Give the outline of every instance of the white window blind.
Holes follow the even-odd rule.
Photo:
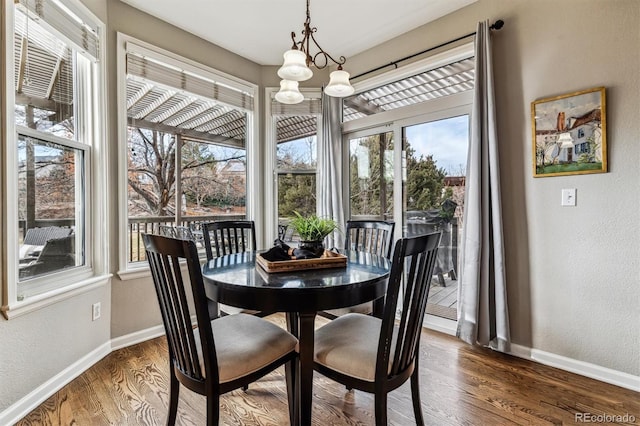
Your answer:
[[[271,101],[271,112],[273,116],[292,115],[317,115],[322,113],[321,99],[317,98],[305,98],[301,103],[295,104],[284,104],[279,102],[272,98]]]
[[[244,91],[233,88],[189,71],[183,70],[155,59],[151,59],[134,52],[127,52],[127,74],[153,83],[184,91],[208,99],[213,99],[230,106],[247,110],[252,110],[254,101],[252,95]]]
[[[75,45],[96,61],[98,59],[99,45],[98,27],[92,23],[93,20],[83,16],[83,12],[76,10],[72,10],[57,0],[19,0],[17,7],[22,9],[24,14],[28,10],[29,16],[34,19],[42,21],[46,27],[47,26]]]

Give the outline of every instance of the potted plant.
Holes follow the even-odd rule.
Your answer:
[[[338,228],[338,224],[334,220],[326,218],[321,218],[315,215],[303,216],[298,212],[294,211],[295,216],[291,220],[289,224],[300,237],[300,241],[299,248],[312,251],[319,256],[324,253],[323,241],[326,236]]]

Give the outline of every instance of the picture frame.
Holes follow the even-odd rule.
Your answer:
[[[543,177],[607,172],[606,103],[605,86],[589,89],[533,101],[531,105],[531,115],[533,138],[533,177]]]

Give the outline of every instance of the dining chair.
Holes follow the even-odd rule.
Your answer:
[[[256,249],[255,225],[253,221],[247,220],[230,220],[228,221],[221,221],[209,222],[201,224],[207,260],[225,255],[254,250]],[[240,312],[247,313],[263,317],[271,314],[257,311],[250,311],[224,305],[220,305],[219,310],[220,315],[227,315]]]
[[[375,425],[387,425],[387,394],[410,379],[415,420],[417,425],[424,425],[419,392],[419,370],[418,366],[420,338],[430,285],[441,236],[439,232],[397,240],[395,244],[382,319],[369,315],[350,313],[342,316],[317,329],[315,333],[314,370],[350,388],[374,394],[375,412]],[[395,316],[400,306],[399,319]],[[404,292],[399,291],[404,284]]]
[[[348,250],[354,250],[367,252],[388,258],[390,258],[393,238],[395,226],[395,222],[378,220],[349,220],[346,224],[344,248]],[[319,312],[318,315],[330,319],[334,319],[341,315],[352,312],[364,313],[369,314],[374,313],[374,302],[368,302],[351,307]],[[381,312],[375,313],[380,316]]]
[[[224,255],[254,250],[256,249],[255,225],[253,221],[247,220],[232,220],[228,221],[219,221],[204,223],[202,225],[203,234],[208,261],[213,258],[213,250],[215,247],[215,257],[219,257]]]
[[[207,401],[207,425],[219,425],[220,395],[248,385],[284,364],[289,404],[290,420],[294,420],[295,408],[294,399],[297,347],[298,340],[294,336],[275,324],[251,315],[241,314],[210,319],[204,285],[196,246],[193,241],[148,234],[142,234],[167,338],[170,366],[169,410],[167,424],[174,425],[176,418],[180,385],[205,396]],[[188,303],[188,287],[190,287],[195,309],[195,328]],[[182,273],[182,260],[186,263],[188,273]]]

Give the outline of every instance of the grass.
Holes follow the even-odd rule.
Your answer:
[[[579,163],[559,164],[547,165],[542,167],[537,165],[537,174],[560,173],[578,172],[583,171],[598,170],[602,169],[602,162],[596,163]]]

